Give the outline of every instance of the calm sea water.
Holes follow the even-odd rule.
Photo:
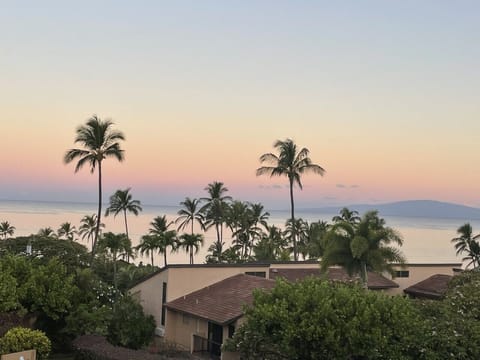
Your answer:
[[[401,233],[404,239],[402,250],[410,263],[460,262],[461,260],[456,255],[450,240],[456,236],[456,229],[466,221],[455,219],[416,218],[400,217],[390,217],[384,216],[388,226],[393,227]],[[84,215],[96,213],[97,204],[57,202],[8,201],[0,200],[0,221],[8,221],[16,228],[15,236],[35,234],[41,228],[50,227],[56,231],[63,222],[70,222],[78,228],[81,219]],[[140,237],[148,232],[149,224],[155,216],[166,215],[168,220],[175,221],[179,207],[173,206],[152,206],[144,205],[143,210],[138,217],[132,215],[128,216],[129,229],[133,245],[138,244]],[[115,218],[111,216],[101,218],[107,227],[105,231],[124,232],[123,217],[119,215]],[[335,214],[320,214],[312,212],[298,211],[296,215],[310,222],[320,220],[330,221]],[[215,234],[212,230],[205,234],[205,242],[203,247],[195,257],[195,263],[203,263],[209,245],[215,240]],[[289,211],[271,210],[269,222],[282,227],[289,215]],[[188,257],[186,253],[180,252],[167,255],[169,263],[188,263]],[[480,221],[470,222],[476,231],[480,233]],[[162,256],[156,256],[155,265],[162,265]],[[227,246],[230,241],[230,235],[227,231],[224,236]],[[136,262],[142,261],[149,262],[147,258],[139,257]],[[80,239],[79,242],[90,245]]]

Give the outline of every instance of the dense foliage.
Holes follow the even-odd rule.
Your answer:
[[[23,351],[27,350],[36,349],[38,360],[43,360],[48,359],[51,349],[51,343],[47,336],[42,331],[19,327],[17,327],[9,330],[0,340],[0,354],[5,354]]]
[[[110,324],[109,323],[108,339],[112,344],[126,347],[134,349],[138,349],[146,345],[148,345],[152,338],[155,328],[155,322],[153,316],[147,316],[144,314],[142,306],[129,296],[125,296],[116,302]]]
[[[246,310],[245,322],[237,331],[232,341],[227,345],[227,349],[236,350],[246,359],[375,359],[423,359],[425,351],[420,341],[424,329],[419,314],[408,299],[401,297],[393,297],[365,290],[359,287],[311,278],[301,282],[289,283],[280,280],[271,292],[256,292],[253,305]]]

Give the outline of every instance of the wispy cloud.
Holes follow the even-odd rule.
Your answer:
[[[335,185],[337,186],[335,187],[339,188],[343,188],[347,187],[343,184],[339,184],[341,183]]]

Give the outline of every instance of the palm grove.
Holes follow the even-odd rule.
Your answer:
[[[25,311],[35,317],[37,327],[47,332],[59,348],[76,336],[92,332],[106,335],[112,343],[136,348],[146,345],[154,327],[153,319],[143,314],[141,307],[128,296],[127,289],[139,279],[155,270],[156,254],[163,255],[163,266],[168,264],[167,254],[182,251],[191,265],[201,246],[209,246],[205,263],[235,263],[261,261],[320,259],[320,269],[326,273],[331,265],[343,266],[351,276],[357,276],[364,288],[368,284],[367,271],[388,272],[393,273],[392,264],[401,264],[406,261],[399,248],[402,244],[402,237],[374,211],[361,215],[344,207],[330,222],[320,220],[310,223],[295,215],[294,189],[302,189],[302,175],[309,173],[324,176],[325,169],[310,159],[308,148],[298,148],[292,139],[275,141],[274,146],[275,153],[266,153],[260,156],[261,165],[256,171],[256,176],[284,177],[288,182],[290,209],[290,217],[283,228],[269,224],[269,213],[262,204],[233,199],[224,183],[215,180],[205,187],[205,196],[200,198],[187,197],[181,202],[176,219],[168,219],[166,215],[155,216],[136,247],[132,245],[128,219],[142,212],[142,204],[134,198],[130,188],[116,190],[111,196],[106,210],[102,211],[103,161],[109,159],[123,161],[125,155],[122,146],[125,136],[122,132],[115,130],[112,122],[94,116],[77,128],[75,140],[81,147],[68,150],[64,157],[65,164],[75,162],[75,173],[85,166],[98,176],[98,205],[96,214],[84,215],[78,228],[67,222],[60,225],[57,231],[51,228],[44,228],[34,235],[14,238],[15,227],[6,221],[0,223],[0,255],[0,294],[10,294],[0,300],[0,312]],[[465,224],[458,231],[460,236],[452,240],[458,253],[475,268],[480,265],[480,245],[469,224]],[[125,231],[121,233],[106,231],[101,216],[121,217]],[[147,256],[149,265],[130,263],[138,254]],[[119,321],[125,313],[136,314],[131,323]],[[214,242],[205,244],[205,233],[209,231],[214,234]],[[90,243],[90,250],[75,240],[81,239]],[[245,356],[252,349],[243,349]],[[16,293],[7,289],[17,288]]]

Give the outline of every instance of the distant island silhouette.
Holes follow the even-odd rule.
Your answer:
[[[443,218],[471,220],[480,219],[480,209],[453,203],[443,202],[432,200],[410,200],[408,201],[403,201],[379,204],[355,204],[346,206],[351,210],[355,210],[362,214],[367,211],[372,210],[378,210],[381,216],[419,217],[432,218]],[[319,208],[308,208],[298,209],[299,213],[303,211],[332,214],[340,211],[345,206],[330,206]]]

